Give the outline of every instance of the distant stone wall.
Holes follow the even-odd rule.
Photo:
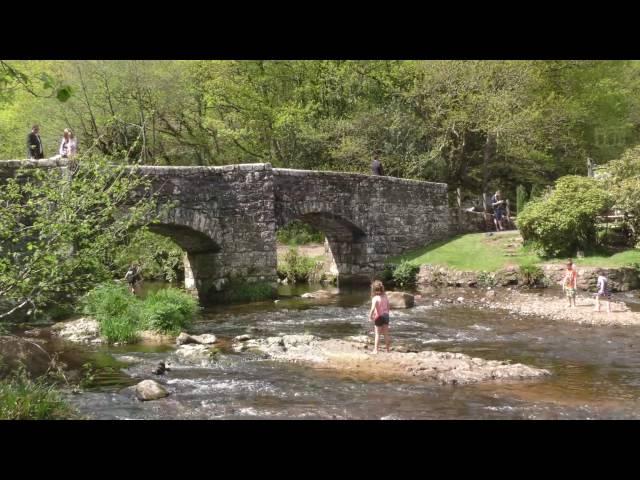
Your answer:
[[[483,232],[494,229],[489,227],[493,225],[493,217],[480,212],[474,212],[466,210],[461,210],[452,207],[449,211],[450,226],[449,226],[451,235],[457,235],[461,234]]]

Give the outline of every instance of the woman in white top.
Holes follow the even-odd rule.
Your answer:
[[[62,158],[72,158],[76,155],[77,151],[77,143],[75,137],[73,133],[70,129],[64,129],[63,136],[60,147],[59,152]]]

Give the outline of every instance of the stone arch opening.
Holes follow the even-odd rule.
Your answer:
[[[198,296],[201,301],[205,300],[205,296],[215,283],[217,272],[218,258],[221,251],[220,245],[207,235],[192,228],[183,225],[166,223],[157,223],[148,225],[148,230],[156,234],[169,238],[183,250],[184,282],[185,289]]]
[[[360,274],[360,264],[366,251],[365,243],[367,234],[357,225],[341,216],[326,212],[309,212],[297,215],[288,221],[287,225],[296,220],[309,225],[325,235],[324,247],[325,263],[325,270],[338,277],[338,282],[345,283],[356,280],[368,281],[368,277]]]

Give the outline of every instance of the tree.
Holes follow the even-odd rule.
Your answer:
[[[0,187],[0,298],[11,303],[11,309],[0,314],[1,318],[26,307],[33,311],[55,304],[68,304],[100,282],[122,273],[114,271],[113,262],[124,232],[149,222],[155,209],[155,201],[149,189],[148,180],[137,174],[135,169],[109,164],[106,159],[94,156],[82,158],[77,173],[72,176],[60,170],[24,169]]]

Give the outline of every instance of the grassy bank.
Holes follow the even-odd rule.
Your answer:
[[[47,384],[44,379],[31,380],[21,373],[12,377],[0,380],[0,420],[50,420],[76,418],[76,414],[73,410],[62,398],[54,386]]]
[[[545,263],[563,263],[566,258],[554,259],[542,259],[522,244],[522,239],[519,233],[514,231],[495,234],[489,236],[485,233],[470,234],[458,236],[448,240],[429,245],[390,259],[389,263],[398,264],[404,259],[415,265],[427,264],[447,266],[459,270],[493,272],[511,266]],[[620,267],[640,263],[640,249],[633,249],[620,252],[607,254],[603,253],[589,255],[584,258],[573,259],[578,266],[603,267]]]

